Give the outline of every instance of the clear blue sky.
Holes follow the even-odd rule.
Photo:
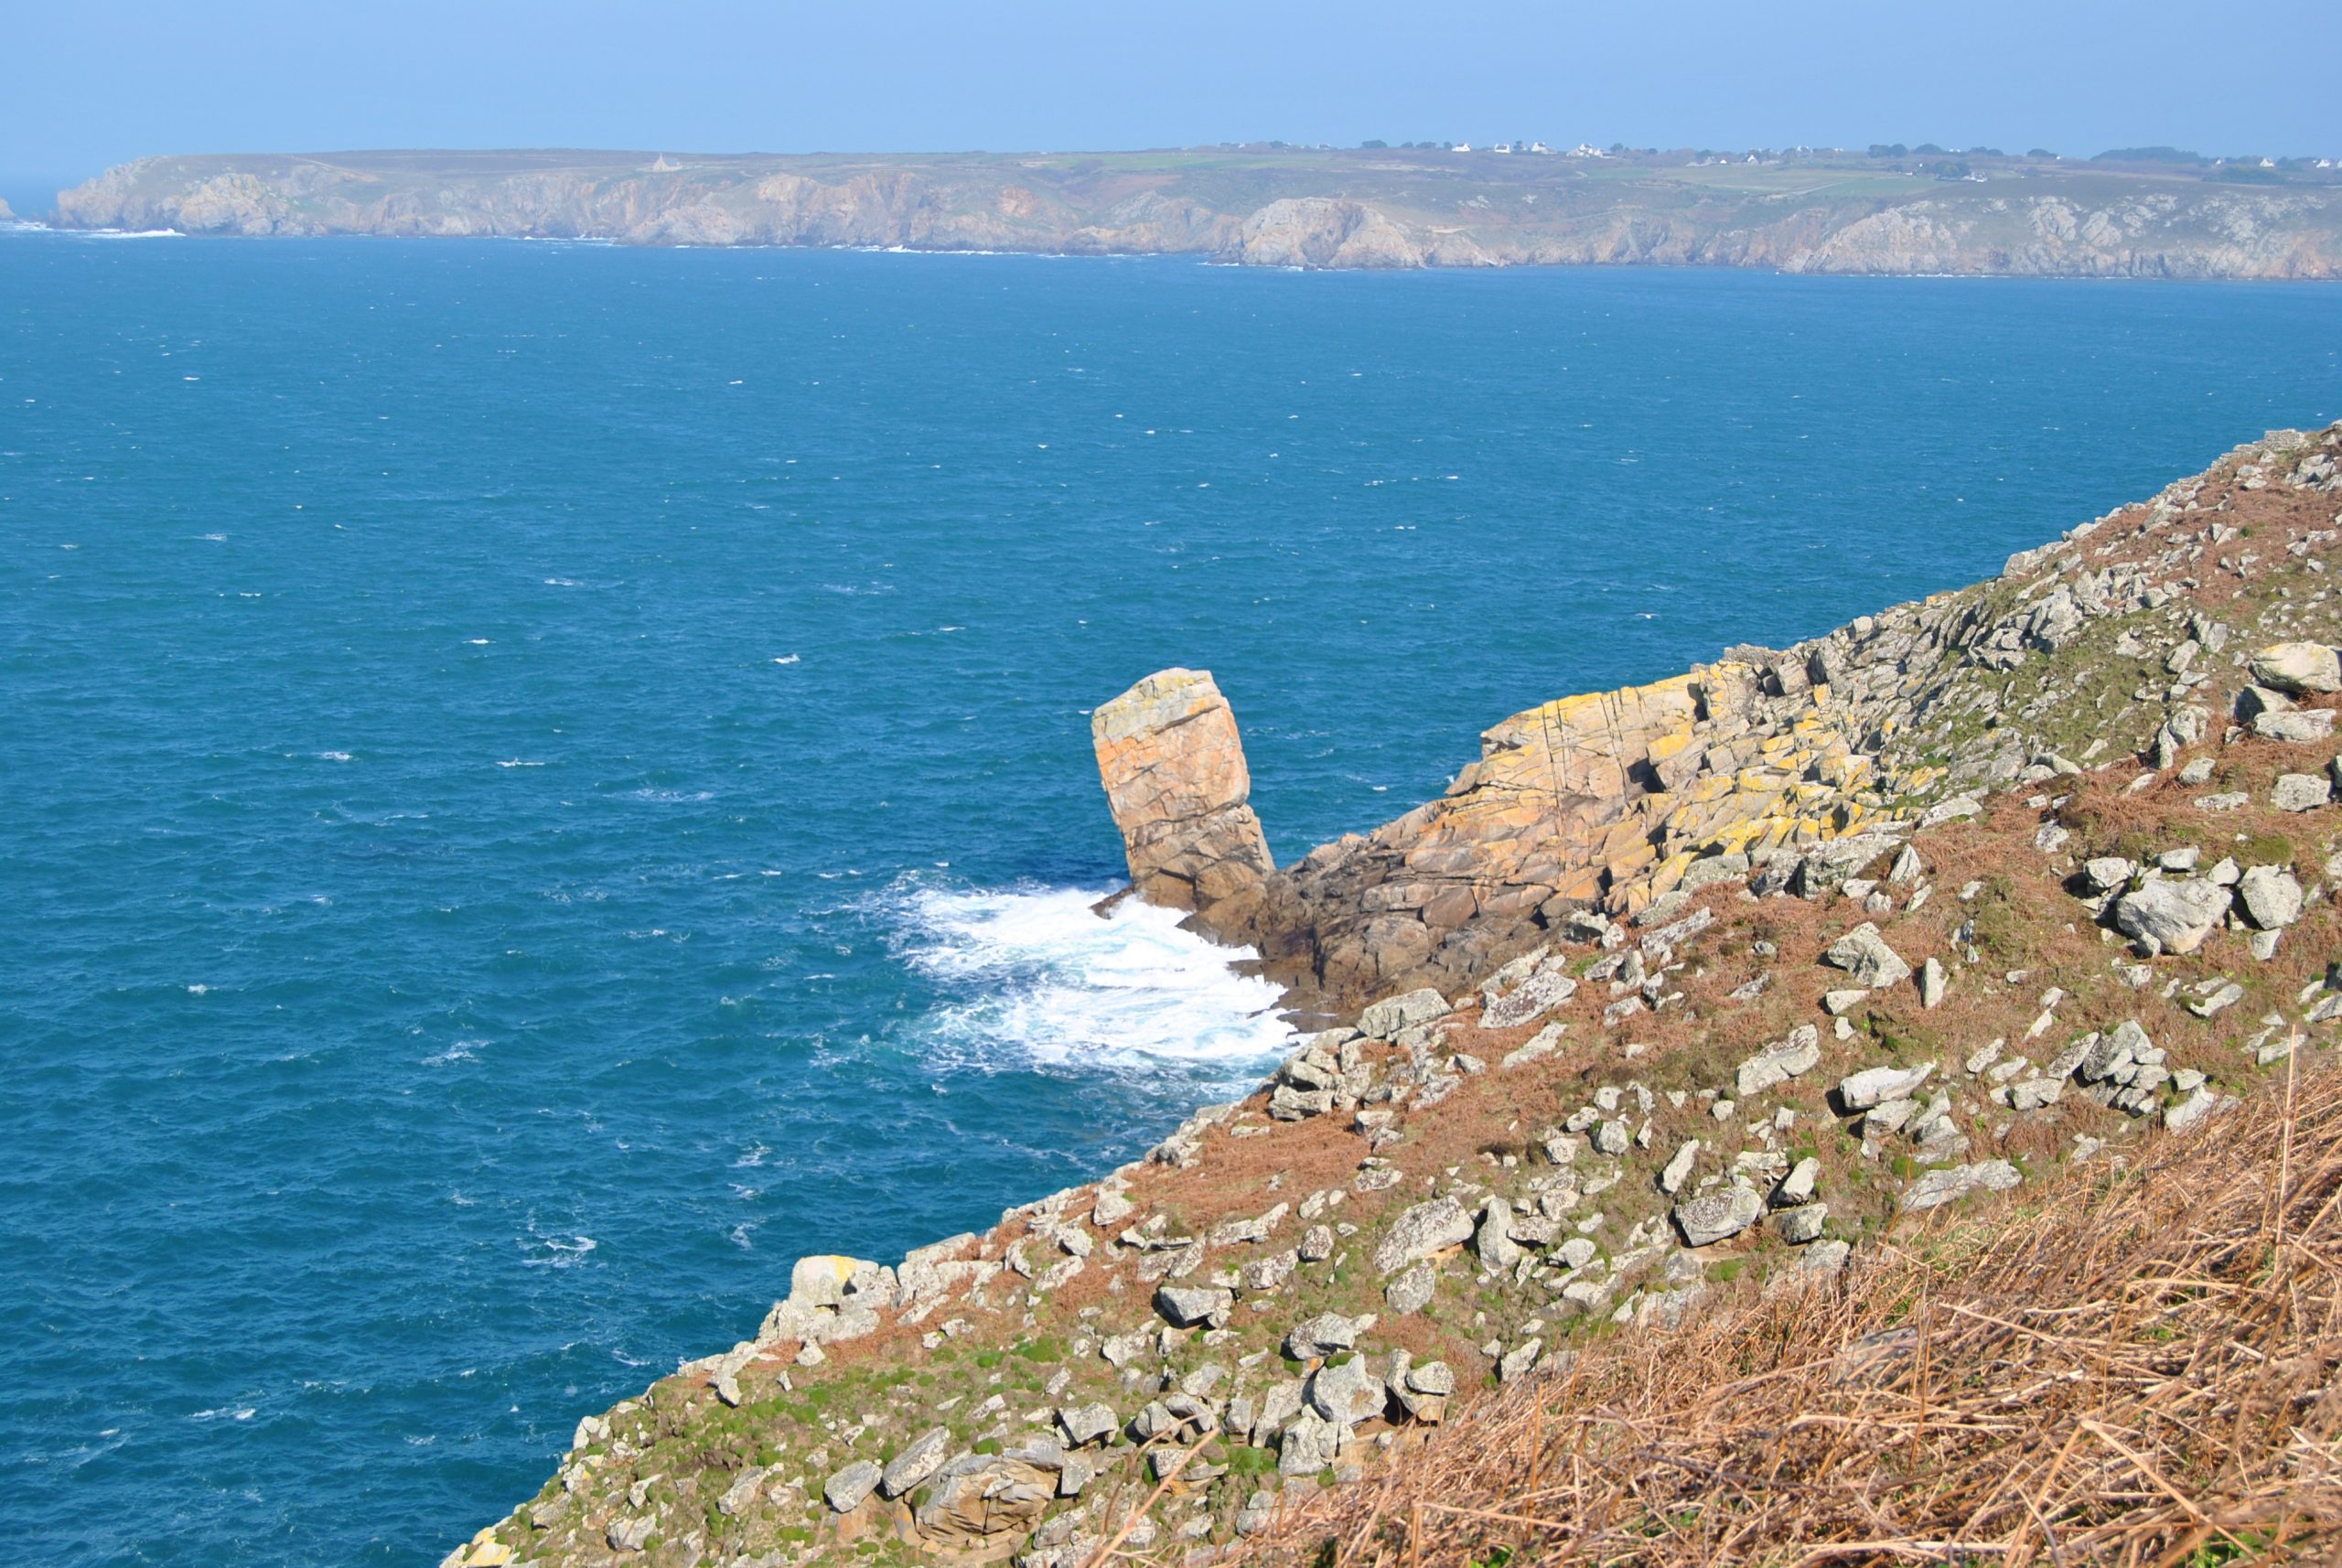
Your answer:
[[[1104,148],[1265,139],[1341,144],[1440,136],[1728,147],[1928,141],[2088,154],[2113,145],[2166,143],[2214,153],[2342,154],[2342,89],[2335,85],[2333,4],[1974,0],[1946,5],[1780,0],[1577,3],[1118,3],[1114,0],[835,0],[830,4],[597,0],[0,0],[0,191],[11,199],[142,154],[398,146],[564,145],[716,151]]]

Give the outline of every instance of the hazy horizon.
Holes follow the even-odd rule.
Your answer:
[[[1877,6],[1813,2],[1759,11],[1703,0],[1649,7],[1441,16],[1390,3],[1242,6],[1209,0],[1173,15],[1102,14],[1056,0],[972,14],[926,0],[832,10],[707,0],[682,13],[630,0],[419,2],[389,25],[264,0],[188,8],[150,0],[100,1],[18,14],[0,30],[16,73],[0,104],[0,199],[37,215],[60,188],[133,157],[170,154],[422,148],[566,147],[711,153],[1115,150],[1267,141],[1341,146],[1438,138],[1731,149],[1896,142],[2090,156],[2111,147],[2168,144],[2213,156],[2342,156],[2342,105],[2313,52],[2272,47],[2318,31],[2325,8],[2286,0],[2229,7],[2216,30],[2175,1],[2043,8],[1987,0],[1958,15],[1904,16]]]

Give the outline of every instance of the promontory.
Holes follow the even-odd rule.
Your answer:
[[[1272,144],[1139,152],[912,155],[695,155],[560,150],[395,151],[150,157],[124,165],[59,196],[59,226],[245,236],[527,237],[650,245],[851,247],[1124,255],[1179,254],[1239,265],[1380,269],[1613,263],[1744,266],[1795,273],[2288,279],[2342,277],[2342,170],[2309,162],[2179,160],[2134,153],[2084,159],[1883,149],[1763,154],[1450,146],[1301,148]]]

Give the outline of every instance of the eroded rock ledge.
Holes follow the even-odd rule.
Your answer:
[[[2192,478],[2013,559],[2000,580],[1885,613],[1790,651],[1744,650],[1679,682],[1550,705],[1506,723],[1452,794],[1327,855],[1365,889],[1436,886],[1436,897],[1338,911],[1322,850],[1262,881],[1255,918],[1292,898],[1316,953],[1463,888],[1472,909],[1408,946],[1466,983],[1390,990],[1310,1038],[1243,1101],[1197,1112],[1141,1160],[899,1261],[809,1256],[752,1336],[586,1421],[536,1497],[449,1554],[450,1568],[524,1563],[680,1568],[1015,1560],[1020,1568],[1084,1568],[1116,1549],[1194,1566],[1234,1557],[1273,1521],[1434,1441],[1453,1405],[1570,1366],[1584,1331],[1661,1334],[1733,1292],[1832,1292],[1888,1237],[1948,1209],[1975,1218],[2061,1165],[2132,1160],[2148,1139],[2195,1136],[2272,1110],[2261,1085],[2342,1031],[2340,951],[2342,611],[2326,564],[2342,524],[2342,430],[2275,433]],[[1190,826],[1232,809],[1231,732],[1201,747],[1204,810],[1160,814]],[[1191,673],[1138,703],[1151,713],[1220,713]],[[1499,907],[1483,886],[1548,891]]]

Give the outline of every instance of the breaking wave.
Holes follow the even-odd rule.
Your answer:
[[[1252,949],[1222,947],[1179,927],[1180,914],[1127,899],[1102,916],[1093,910],[1104,890],[1027,887],[1004,891],[939,887],[907,878],[884,896],[898,954],[945,994],[919,1025],[923,1046],[956,1060],[1071,1067],[1174,1066],[1233,1069],[1264,1062],[1289,1049],[1295,1032],[1279,1013],[1279,987],[1232,967],[1257,955]]]

